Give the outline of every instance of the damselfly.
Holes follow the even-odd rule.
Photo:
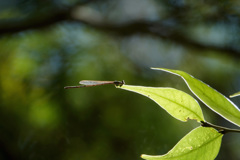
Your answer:
[[[103,81],[87,80],[83,80],[78,83],[81,85],[77,86],[67,86],[63,88],[65,89],[76,88],[89,87],[103,85],[110,84],[114,84],[116,86],[121,86],[126,83],[123,81],[125,80],[121,81]]]

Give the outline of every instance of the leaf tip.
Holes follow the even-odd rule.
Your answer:
[[[144,159],[148,156],[146,154],[142,154],[141,157],[142,158]]]
[[[159,68],[154,67],[150,67],[150,69],[157,70]]]
[[[115,85],[116,88],[122,88],[123,85],[119,86]]]
[[[235,93],[229,96],[230,98],[234,98],[235,97],[240,96],[240,92],[236,92],[238,93]]]
[[[153,67],[149,67],[151,68],[149,69],[158,70],[166,71],[168,69],[164,68]]]

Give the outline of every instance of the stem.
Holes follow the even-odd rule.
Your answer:
[[[212,124],[208,122],[201,121],[201,126],[206,127],[211,127],[217,129],[215,130],[219,130],[217,131],[223,134],[225,134],[229,132],[235,132],[240,133],[240,130],[236,129],[232,129],[220,126]]]

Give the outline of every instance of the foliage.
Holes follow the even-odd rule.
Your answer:
[[[161,69],[160,67],[160,70],[166,71],[171,73],[176,74],[182,77],[188,86],[189,88],[198,98],[200,100],[204,103],[211,109],[226,119],[239,126],[240,126],[240,110],[238,109],[236,105],[227,98],[209,86],[198,80],[194,78],[190,75],[184,72],[180,71],[165,69]]]
[[[133,91],[140,94],[144,95],[156,102],[158,104],[170,114],[177,119],[181,120],[182,121],[186,121],[189,119],[194,119],[198,121],[198,122],[203,121],[204,121],[203,115],[200,107],[196,100],[194,99],[189,95],[181,91],[171,88],[162,88],[146,87],[136,86],[124,85],[120,88],[126,90]]]
[[[163,108],[171,115],[177,119],[183,121],[192,120],[196,120],[201,123],[203,127],[199,127],[191,132],[180,140],[173,149],[168,152],[167,154],[159,156],[154,156],[142,155],[142,158],[149,160],[159,160],[164,159],[169,160],[173,159],[184,160],[213,160],[217,155],[219,151],[221,144],[223,134],[230,132],[240,132],[240,130],[234,130],[213,125],[204,120],[200,107],[196,101],[189,95],[181,91],[175,89],[169,88],[164,88],[148,87],[136,86],[125,85],[116,87],[126,90],[135,92],[143,95],[151,99]],[[162,68],[154,68],[172,73],[181,76],[184,80],[192,92],[211,109],[226,119],[239,126],[240,126],[240,112],[238,108],[227,98],[209,86],[202,82],[194,78],[190,75],[182,71],[166,69]]]
[[[214,159],[217,155],[221,146],[222,134],[217,132],[214,128],[210,128],[199,127],[193,130],[179,141],[174,148],[167,153],[167,154],[160,156],[154,156],[142,155],[142,158],[149,160],[163,160],[161,159],[168,160],[176,159],[179,160],[210,160]]]
[[[137,160],[142,152],[154,155],[166,153],[182,137],[199,124],[194,121],[183,122],[177,121],[159,108],[153,101],[142,96],[121,90],[116,91],[112,86],[70,90],[65,91],[62,86],[71,85],[82,79],[105,80],[125,80],[129,83],[156,86],[167,86],[171,83],[172,87],[188,93],[190,92],[184,83],[177,83],[177,77],[161,72],[156,75],[154,70],[149,70],[149,66],[163,66],[167,68],[178,68],[187,72],[193,74],[225,95],[231,94],[239,90],[240,74],[239,24],[240,18],[239,1],[219,1],[149,0],[121,0],[117,1],[103,0],[99,1],[93,0],[1,0],[0,5],[0,147],[0,160],[19,159],[29,159],[40,160],[44,159],[59,160],[76,160],[80,159],[91,160]],[[236,133],[229,136],[224,136],[223,144],[217,159],[240,159],[240,144],[236,144],[240,139]],[[201,108],[204,114],[204,119],[227,126],[231,124],[207,108]],[[239,106],[240,100],[237,96],[232,101]]]

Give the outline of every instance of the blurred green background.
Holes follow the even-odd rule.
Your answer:
[[[141,154],[163,154],[170,150],[183,136],[198,125],[195,121],[184,123],[173,118],[150,99],[137,94],[118,89],[113,86],[102,86],[78,89],[64,90],[64,86],[77,85],[80,80],[125,80],[126,84],[149,86],[172,87],[182,90],[192,95],[183,81],[178,77],[164,72],[151,70],[150,67],[161,67],[182,70],[187,72],[200,79],[227,96],[240,90],[240,9],[240,2],[236,0],[230,1],[225,0],[217,1],[163,0],[121,0],[117,1],[101,0],[12,0],[6,1],[2,0],[0,6],[0,160],[7,160],[104,160],[139,160]],[[220,152],[217,159],[240,160],[240,136],[234,132],[224,136]],[[220,117],[199,102],[202,107],[206,120],[213,123],[229,127],[237,128]],[[240,98],[232,99],[236,105],[240,106]]]

